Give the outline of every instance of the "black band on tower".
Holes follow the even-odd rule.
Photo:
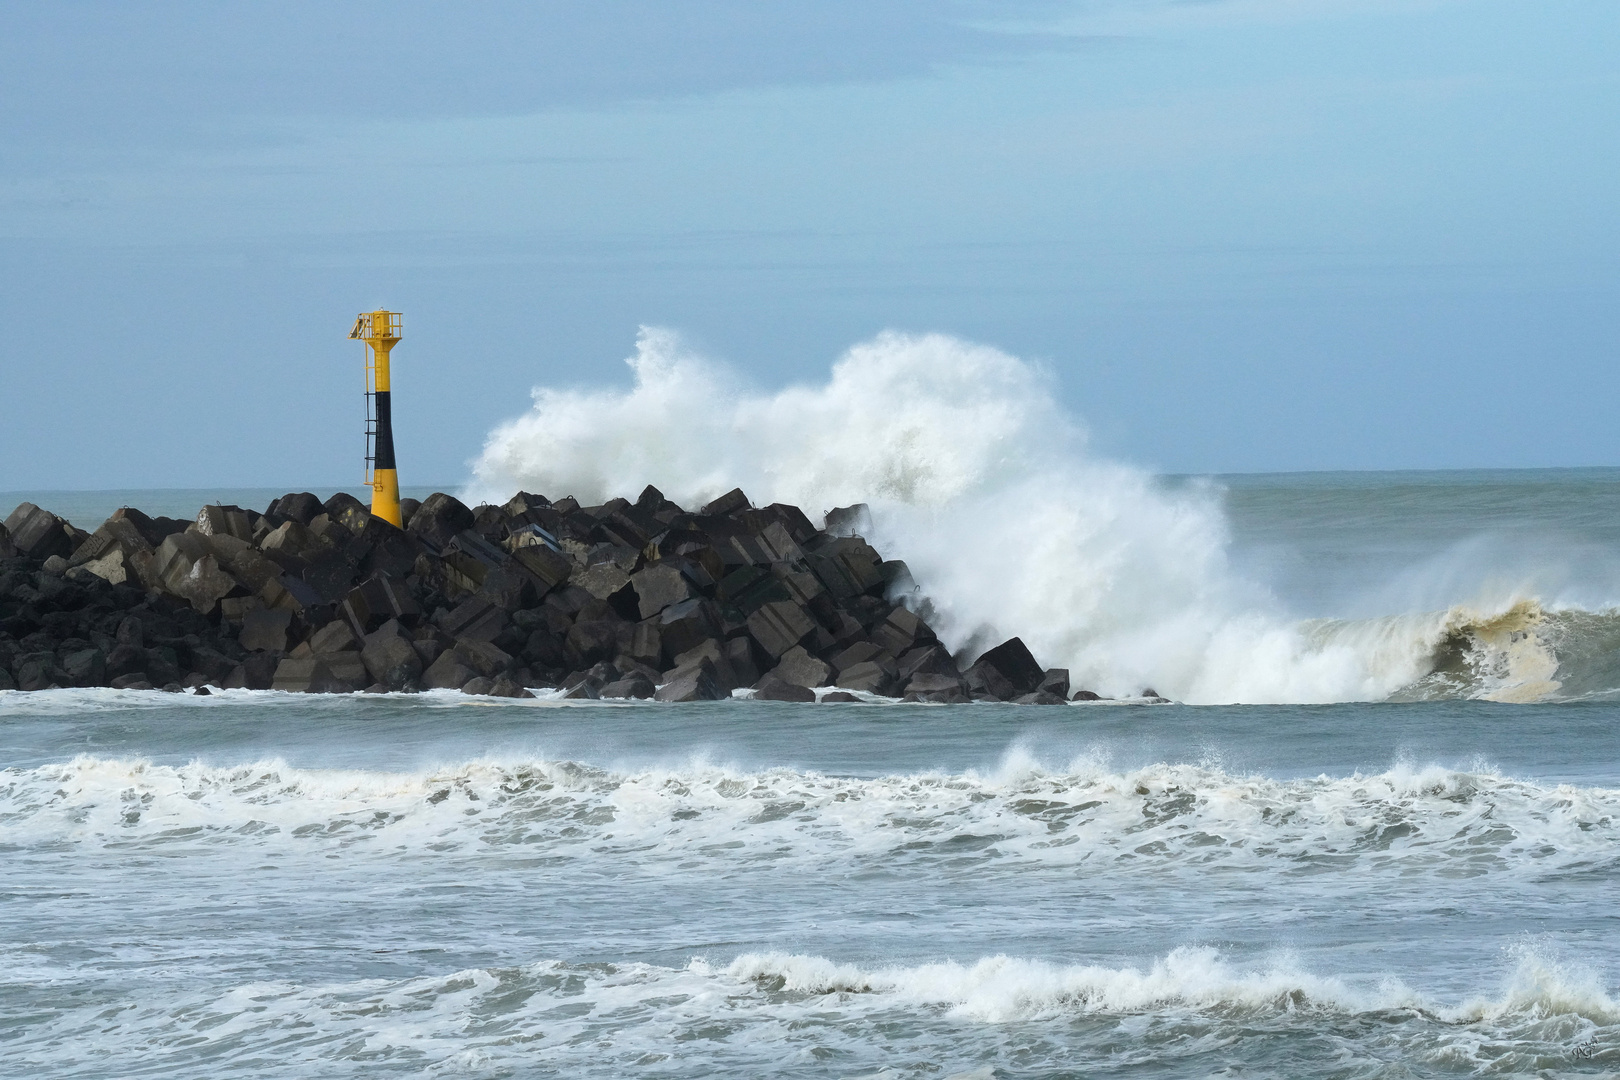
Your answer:
[[[389,391],[378,391],[375,396],[376,422],[374,470],[394,470],[396,466],[391,424],[391,397]]]

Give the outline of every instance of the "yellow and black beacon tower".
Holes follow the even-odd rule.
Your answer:
[[[390,352],[401,337],[401,313],[379,310],[359,315],[349,337],[365,341],[367,349],[366,372],[367,379],[366,482],[372,489],[371,513],[399,527],[403,527],[391,419]]]

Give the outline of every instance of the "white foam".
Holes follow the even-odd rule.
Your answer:
[[[1620,791],[1515,781],[1483,766],[1469,770],[1399,765],[1379,774],[1285,780],[1230,773],[1213,764],[1158,764],[1122,771],[1085,757],[1055,770],[1015,749],[994,770],[856,778],[783,768],[753,771],[706,762],[615,770],[549,760],[479,760],[413,772],[301,769],[276,760],[226,766],[85,756],[40,768],[0,770],[0,844],[73,843],[321,848],[388,858],[464,849],[526,857],[541,843],[550,857],[593,862],[633,857],[638,866],[667,862],[709,873],[745,873],[757,866],[848,864],[900,866],[973,856],[989,874],[1036,866],[1200,873],[1222,867],[1286,878],[1350,859],[1364,876],[1422,873],[1529,875],[1612,865],[1620,858]]]
[[[1026,1069],[1110,1065],[1110,1046],[1125,1038],[1143,1063],[1185,1059],[1189,1024],[1213,1046],[1261,1051],[1290,1034],[1316,1039],[1337,1034],[1351,1049],[1374,1045],[1403,1058],[1446,1062],[1473,1070],[1546,1069],[1596,1032],[1612,1039],[1620,1009],[1581,969],[1527,976],[1516,969],[1501,989],[1458,1008],[1438,1001],[1385,974],[1320,975],[1283,956],[1245,965],[1206,947],[1190,947],[1139,964],[1059,963],[1001,955],[917,964],[861,964],[802,954],[752,953],[725,960],[694,959],[682,968],[639,962],[572,964],[548,959],[516,968],[472,969],[401,979],[367,979],[307,985],[281,981],[143,995],[140,1003],[114,1010],[99,1001],[35,1019],[7,1048],[12,1058],[40,1073],[77,1064],[87,1047],[103,1060],[183,1063],[252,1057],[261,1076],[376,1074],[380,1066],[409,1063],[413,1074],[532,1071],[537,1062],[566,1075],[620,1076],[657,1064],[683,1075],[761,1075],[823,1064],[828,1049],[866,1074],[892,1060],[926,1063],[927,1071],[966,1077],[995,1075],[972,1061],[1021,1059]],[[1077,1017],[1115,1022],[1087,1034],[1067,1023]]]
[[[1226,1006],[1256,1010],[1325,1008],[1348,1012],[1415,1007],[1422,999],[1398,982],[1386,981],[1374,990],[1355,990],[1342,980],[1311,975],[1286,962],[1254,970],[1235,968],[1212,947],[1180,947],[1145,968],[1093,965],[1062,965],[998,955],[969,964],[946,962],[909,967],[864,968],[813,957],[777,953],[745,954],[722,970],[733,978],[779,984],[784,990],[812,994],[870,993],[892,995],[914,1005],[948,1005],[953,1015],[994,1023],[1050,1018],[1068,1012],[1140,1012],[1168,1006],[1203,1008]]]
[[[1321,702],[1382,699],[1428,674],[1433,651],[1460,616],[1489,619],[1527,597],[1493,596],[1474,607],[1361,622],[1300,622],[1227,566],[1228,529],[1214,487],[1196,485],[1168,488],[1146,472],[1086,454],[1084,431],[1059,408],[1046,372],[997,350],[940,335],[883,334],[842,356],[824,383],[765,393],[752,390],[724,368],[693,356],[667,331],[644,329],[629,364],[635,380],[629,390],[536,388],[534,410],[494,430],[476,463],[469,498],[503,500],[519,488],[595,503],[652,483],[683,505],[697,505],[739,484],[757,503],[792,502],[814,515],[836,506],[865,501],[873,507],[873,541],[882,553],[907,561],[946,643],[969,654],[1017,633],[1045,664],[1069,667],[1076,684],[1114,695],[1135,695],[1147,686],[1192,703]],[[1500,682],[1479,692],[1528,701],[1551,694],[1557,686],[1542,672]]]

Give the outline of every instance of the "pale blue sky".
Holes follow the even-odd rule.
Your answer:
[[[638,324],[668,325],[766,387],[819,378],[842,350],[884,328],[957,333],[1045,363],[1102,451],[1171,472],[1614,464],[1620,159],[1620,8],[1610,0],[1370,2],[1220,0],[1198,3],[606,2],[543,4],[0,4],[0,488],[343,483],[358,473],[359,354],[344,336],[355,311],[380,305],[405,311],[407,338],[396,359],[401,469],[409,482],[456,483],[492,425],[525,409],[533,384],[624,382]]]

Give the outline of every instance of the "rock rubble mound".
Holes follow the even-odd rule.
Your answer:
[[[524,698],[535,688],[554,688],[565,698],[716,700],[748,687],[759,700],[860,702],[862,694],[944,703],[991,700],[1054,705],[1070,699],[1068,672],[1042,668],[1018,637],[997,645],[963,668],[923,618],[896,599],[914,593],[905,564],[883,558],[855,529],[867,518],[861,507],[832,510],[819,529],[794,505],[753,506],[739,489],[689,512],[648,486],[634,502],[619,497],[597,507],[520,492],[505,504],[470,508],[446,493],[403,502],[404,530],[378,519],[352,495],[287,494],[261,513],[235,506],[207,505],[189,522],[121,508],[90,534],[30,502],[18,506],[0,527],[0,689],[107,686],[126,689],[242,688],[335,693],[454,689],[473,694]]]

